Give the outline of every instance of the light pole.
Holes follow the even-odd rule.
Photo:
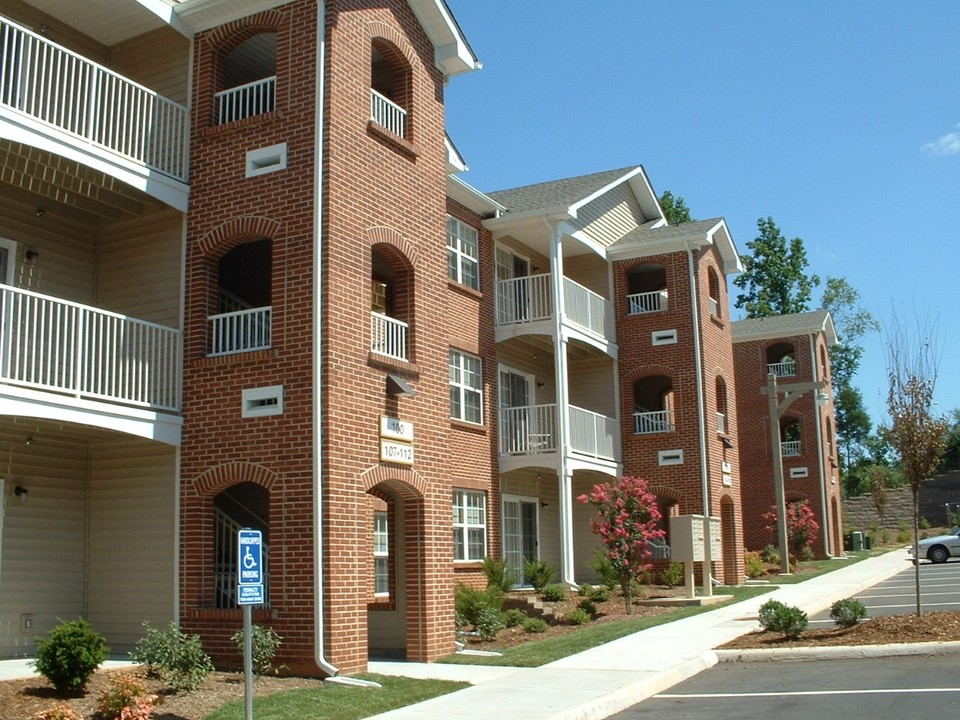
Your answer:
[[[821,390],[827,386],[825,381],[794,383],[778,388],[776,373],[768,373],[766,386],[760,387],[760,392],[768,397],[770,422],[770,434],[772,446],[774,465],[775,499],[777,507],[777,521],[779,548],[781,559],[781,574],[790,574],[788,535],[786,519],[786,510],[781,439],[780,434],[780,419],[788,407],[805,392]],[[783,400],[779,399],[783,392]]]

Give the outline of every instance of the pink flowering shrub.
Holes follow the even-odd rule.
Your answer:
[[[819,535],[819,527],[813,511],[806,500],[786,503],[786,522],[789,551],[795,560],[803,557],[805,553],[810,552]],[[766,523],[765,528],[775,543],[779,534],[777,509],[774,505],[769,512],[761,516]]]
[[[632,598],[631,585],[633,580],[639,580],[651,570],[649,541],[663,537],[665,532],[657,527],[661,514],[656,503],[656,497],[648,491],[646,481],[640,477],[626,476],[619,480],[595,485],[590,493],[577,497],[579,502],[592,505],[597,511],[597,516],[591,520],[591,529],[600,538],[611,564],[618,575],[628,614],[632,612]]]
[[[158,696],[148,693],[146,686],[143,681],[133,675],[120,673],[114,678],[110,689],[99,698],[98,705],[94,718],[98,720],[148,720],[158,700]]]

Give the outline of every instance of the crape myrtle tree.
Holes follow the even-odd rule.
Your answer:
[[[887,371],[889,387],[887,402],[889,424],[885,431],[888,440],[899,458],[902,472],[911,490],[913,503],[913,544],[915,567],[916,615],[922,615],[918,548],[919,534],[919,495],[921,482],[936,473],[944,451],[948,425],[946,420],[931,413],[938,368],[938,359],[932,344],[933,329],[929,322],[917,324],[917,333],[910,332],[894,318],[893,329],[887,343]]]
[[[811,548],[818,538],[820,529],[814,513],[806,499],[786,503],[786,523],[789,549],[796,563],[812,552]],[[765,524],[765,529],[775,541],[778,535],[778,514],[776,506],[772,506],[770,511],[762,515]]]
[[[627,614],[632,614],[632,582],[641,580],[653,567],[649,560],[652,555],[649,545],[650,541],[662,538],[666,534],[658,525],[662,517],[653,494],[648,491],[647,481],[639,477],[625,476],[618,480],[595,485],[590,493],[577,497],[579,502],[592,505],[597,511],[597,516],[590,521],[591,529],[600,539],[613,568],[617,572],[624,598]]]

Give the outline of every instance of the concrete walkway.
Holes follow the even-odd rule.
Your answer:
[[[802,583],[782,586],[773,592],[658,626],[537,668],[514,668],[380,662],[370,662],[369,670],[379,674],[469,681],[475,685],[460,691],[376,716],[370,720],[435,720],[439,718],[482,718],[486,720],[599,720],[620,711],[714,665],[718,661],[714,648],[759,627],[756,618],[759,605],[773,598],[813,614],[830,607],[836,600],[854,595],[908,567],[908,555],[903,549],[840,568]]]

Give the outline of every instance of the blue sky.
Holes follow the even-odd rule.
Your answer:
[[[894,316],[909,328],[917,317],[935,324],[934,343],[940,356],[936,398],[943,413],[960,407],[960,370],[953,366],[960,329],[958,242],[960,238],[960,3],[847,0],[834,2],[584,0],[447,0],[484,69],[452,80],[446,92],[447,129],[471,168],[463,179],[484,192],[642,163],[659,195],[666,189],[684,197],[695,218],[725,217],[741,253],[757,233],[757,218],[772,216],[786,236],[804,239],[811,274],[845,277],[861,294],[862,303],[888,328]],[[857,381],[874,422],[884,416],[887,333],[865,338],[866,353]]]

